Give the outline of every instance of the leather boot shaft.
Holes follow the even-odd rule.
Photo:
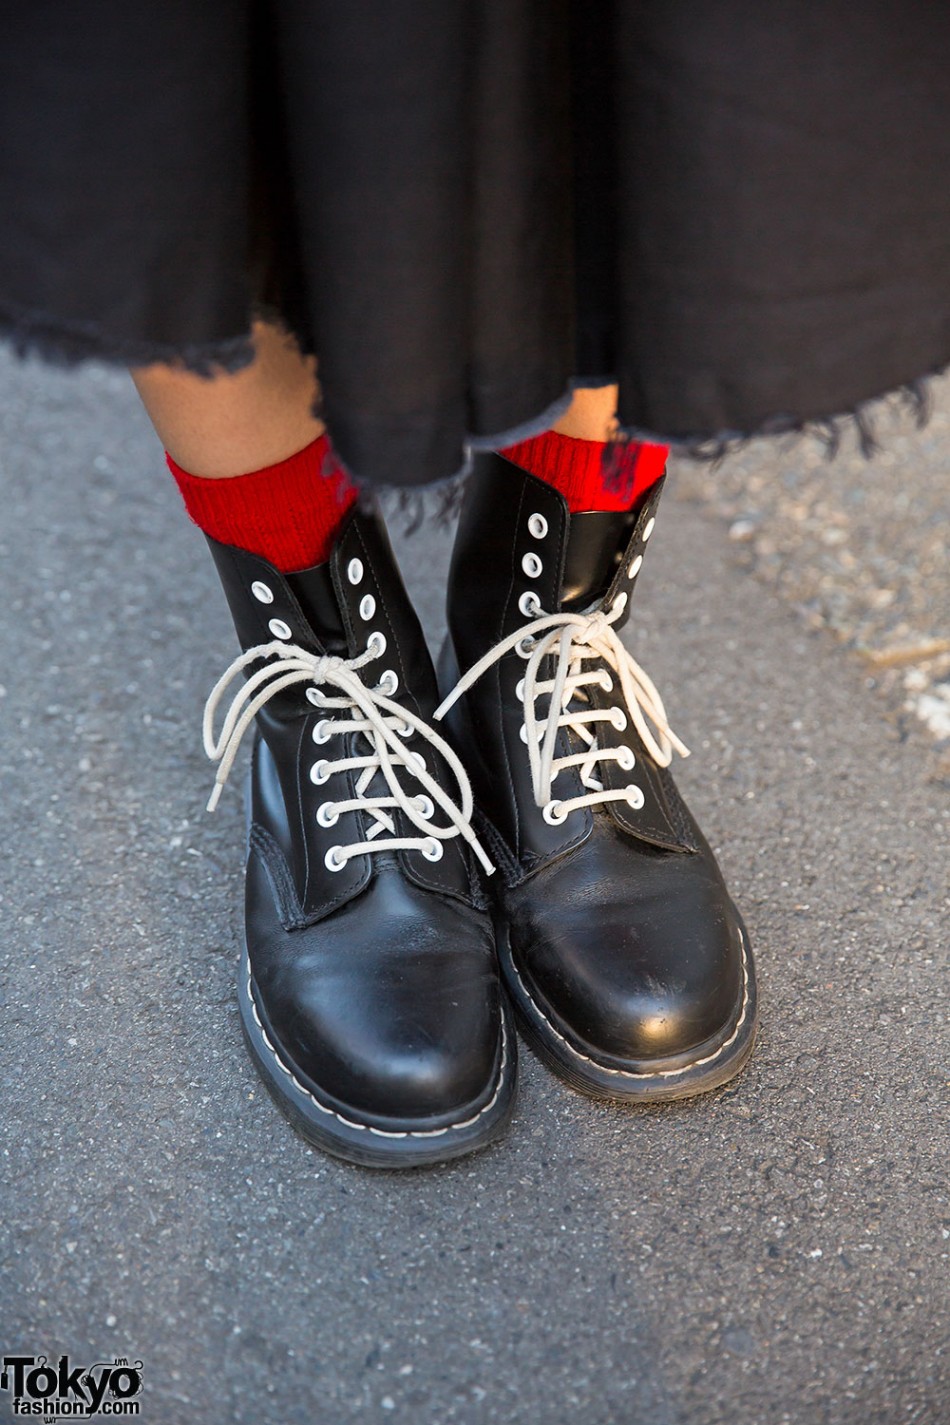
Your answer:
[[[582,609],[619,610],[612,627],[620,630],[629,619],[631,602],[652,532],[664,481],[657,482],[631,512],[571,514],[559,491],[498,455],[479,456],[462,508],[450,572],[447,606],[449,635],[441,666],[443,689],[473,666],[487,651],[540,616]],[[482,805],[509,852],[509,874],[524,874],[586,840],[594,824],[590,810],[577,810],[562,823],[552,823],[532,792],[525,753],[522,685],[529,651],[526,643],[507,656],[450,712],[448,722],[457,743],[467,746]],[[624,831],[650,844],[674,851],[694,848],[696,832],[669,777],[649,758],[625,709],[618,679],[588,688],[585,695],[593,708],[607,715],[598,728],[598,741],[618,753],[601,764],[607,790],[620,791],[628,786],[630,766],[637,765],[635,808],[619,800],[610,801],[608,814]],[[584,796],[580,770],[564,769],[558,780],[558,797],[562,802]],[[558,734],[557,759],[580,755],[585,744],[566,727]],[[547,701],[538,701],[538,717],[547,716]],[[498,767],[506,767],[507,777],[499,778]],[[542,670],[550,676],[553,659]]]
[[[438,699],[435,675],[423,631],[402,582],[385,529],[377,515],[356,509],[347,519],[329,561],[302,571],[283,575],[262,558],[208,539],[243,651],[282,641],[316,654],[356,659],[372,646],[381,651],[367,671],[368,680],[384,688],[391,700],[428,722]],[[274,827],[275,844],[270,850],[284,855],[294,894],[290,897],[295,921],[319,918],[363,890],[374,874],[374,858],[366,854],[352,857],[337,871],[328,870],[325,857],[334,845],[364,841],[372,826],[359,810],[343,811],[331,826],[321,826],[316,815],[325,798],[322,783],[313,780],[326,748],[320,741],[321,712],[292,688],[270,700],[256,717],[265,748],[258,751],[258,794],[263,827]],[[477,878],[460,843],[444,843],[437,864],[418,851],[396,851],[404,870],[418,885],[480,903]],[[340,773],[348,793],[335,801],[355,800],[358,771]],[[412,738],[408,745],[438,771],[438,757],[430,757],[423,738]],[[346,734],[344,751],[353,758],[360,754],[360,734]],[[395,813],[400,836],[413,834],[401,813]],[[283,866],[274,871],[289,897]],[[288,839],[289,826],[302,830]]]

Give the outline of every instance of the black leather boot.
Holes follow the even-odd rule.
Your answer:
[[[498,975],[493,932],[475,860],[490,865],[470,825],[471,792],[463,766],[429,724],[437,696],[434,669],[380,521],[358,510],[346,521],[329,562],[286,576],[258,557],[209,541],[244,651],[211,693],[205,718],[206,750],[219,761],[218,793],[244,732],[257,723],[250,782],[246,896],[246,949],[239,977],[240,1010],[247,1041],[260,1075],[283,1111],[308,1139],[344,1159],[368,1166],[407,1167],[448,1159],[486,1144],[501,1132],[514,1105],[515,1047]],[[217,735],[216,710],[234,678],[241,680]]]
[[[720,1085],[738,1071],[751,1050],[756,1018],[754,973],[748,938],[714,858],[666,770],[674,750],[686,751],[670,731],[659,695],[618,640],[654,521],[662,480],[631,514],[570,513],[559,492],[497,455],[478,456],[460,517],[448,592],[449,637],[440,664],[444,692],[454,688],[439,711],[472,777],[485,838],[500,869],[493,882],[501,964],[527,1038],[545,1061],[572,1085],[596,1098],[644,1102],[682,1097]]]

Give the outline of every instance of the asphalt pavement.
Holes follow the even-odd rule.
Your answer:
[[[677,467],[677,495],[705,502],[726,523],[738,563],[777,591],[809,628],[826,631],[863,669],[867,686],[879,695],[881,711],[898,733],[922,726],[931,741],[930,771],[950,788],[950,377],[927,382],[924,424],[919,424],[899,395],[865,405],[862,414],[865,430],[877,445],[872,460],[865,457],[854,425],[844,421],[826,431],[826,441],[804,438],[749,442],[717,466],[683,461]]]
[[[79,1364],[141,1360],[143,1421],[326,1425],[378,1420],[433,1425],[942,1425],[950,1418],[947,949],[950,927],[950,795],[933,770],[933,731],[916,715],[895,723],[859,656],[749,562],[749,539],[729,532],[746,514],[732,485],[725,513],[689,473],[675,478],[639,585],[629,644],[662,689],[674,726],[694,751],[678,782],[720,854],[758,951],[762,1037],[747,1071],[727,1088],[680,1105],[629,1111],[577,1097],[523,1051],[520,1107],[506,1141],[476,1158],[411,1175],[373,1174],[333,1162],[295,1137],[258,1082],[241,1043],[234,989],[239,944],[243,821],[237,776],[213,817],[203,811],[212,778],[199,743],[202,702],[236,648],[202,538],[187,522],[127,376],[95,366],[73,375],[3,357],[0,366],[0,782],[3,859],[0,922],[0,1350]],[[437,640],[450,532],[428,526],[398,544],[429,632]],[[950,466],[950,426],[904,438],[931,490]],[[762,442],[738,458],[767,491],[777,451]],[[811,474],[842,500],[857,476],[846,459]],[[820,549],[849,549],[861,565],[866,528]],[[769,508],[755,505],[755,539],[768,538]]]

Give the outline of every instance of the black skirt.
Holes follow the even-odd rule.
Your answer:
[[[467,442],[493,443],[546,426],[571,385],[620,380],[620,418],[628,428],[687,443],[779,429],[839,413],[943,366],[950,358],[950,10],[927,0],[822,0],[200,0],[6,0],[0,16],[0,326],[19,348],[66,361],[95,357],[137,364],[178,358],[198,371],[247,361],[252,315],[278,316],[319,359],[325,416],[340,455],[359,478],[396,485],[435,481],[461,468]]]

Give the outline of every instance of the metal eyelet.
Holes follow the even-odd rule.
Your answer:
[[[655,524],[655,518],[651,516],[645,527],[642,536],[642,540],[645,544],[649,540],[654,530]]]
[[[318,688],[314,687],[307,687],[305,695],[314,706],[320,707],[324,705],[323,700],[323,696]]]
[[[610,710],[610,720],[615,729],[620,732],[624,731],[627,727],[627,718],[624,712],[619,708],[615,707]]]
[[[414,807],[417,809],[424,820],[431,820],[435,811],[434,805],[430,797],[424,794],[420,794],[412,799]]]
[[[428,767],[425,759],[421,753],[414,751],[410,751],[408,755],[410,763],[415,765],[418,770],[425,771]]]
[[[358,585],[363,578],[364,568],[361,560],[357,558],[352,558],[349,562],[347,568],[347,576],[351,585]]]
[[[521,613],[527,617],[537,617],[541,615],[542,609],[537,594],[532,591],[525,591],[519,598],[518,606]]]
[[[639,553],[632,562],[627,572],[627,577],[632,580],[637,576],[643,561],[643,556]]]
[[[629,771],[633,770],[636,764],[635,756],[631,748],[625,745],[621,745],[617,750],[617,761],[619,766],[622,770]]]
[[[311,735],[313,742],[320,745],[327,743],[332,734],[331,729],[331,725],[328,719],[320,719],[314,724]]]
[[[613,678],[606,669],[602,669],[600,673],[600,684],[603,690],[608,693],[612,691],[614,686]]]
[[[523,677],[516,683],[515,695],[516,699],[523,702],[525,695],[525,680]]]
[[[387,669],[383,673],[380,678],[378,686],[383,693],[388,696],[392,696],[398,689],[399,685],[399,681],[395,671],[391,669]]]
[[[376,599],[370,594],[365,594],[361,600],[359,606],[359,612],[360,616],[364,621],[368,621],[373,618],[376,610]]]
[[[535,512],[530,515],[528,521],[528,529],[532,536],[537,539],[542,539],[548,534],[548,523],[546,519],[542,514]]]
[[[292,630],[283,620],[273,619],[269,621],[268,628],[275,638],[285,641],[289,641],[292,637]]]
[[[527,745],[528,741],[528,730],[526,725],[523,721],[519,729],[519,735],[521,740]],[[537,731],[537,742],[542,741],[546,731],[546,724],[539,724]]]
[[[343,854],[343,848],[337,845],[329,847],[324,859],[324,863],[327,869],[332,872],[338,872],[342,870],[346,863],[346,858]]]
[[[530,636],[526,636],[520,640],[516,645],[516,651],[519,656],[525,659],[529,659],[536,646],[536,640]]]
[[[625,792],[627,801],[633,810],[639,810],[644,806],[645,800],[644,794],[638,786],[631,784],[626,787]]]
[[[309,776],[311,781],[314,785],[322,785],[326,783],[329,778],[329,764],[324,758],[314,763],[311,767]]]
[[[373,631],[370,635],[367,644],[367,650],[375,648],[373,656],[378,657],[382,656],[385,652],[388,645],[385,635],[378,631]]]
[[[326,802],[321,804],[316,813],[316,821],[322,827],[329,828],[335,825],[339,818],[339,813],[336,808],[336,804],[332,802]]]
[[[442,842],[435,838],[431,838],[421,849],[426,859],[432,862],[437,862],[441,860],[444,853],[444,848]]]
[[[533,578],[539,577],[543,570],[543,564],[539,556],[533,552],[528,552],[523,557],[521,563],[523,571],[528,577]]]
[[[267,584],[260,580],[256,580],[250,585],[252,594],[258,601],[264,604],[271,604],[274,600],[274,594],[271,588]]]
[[[550,825],[561,825],[567,818],[568,813],[563,810],[561,801],[553,800],[546,804],[542,811],[543,819]]]

